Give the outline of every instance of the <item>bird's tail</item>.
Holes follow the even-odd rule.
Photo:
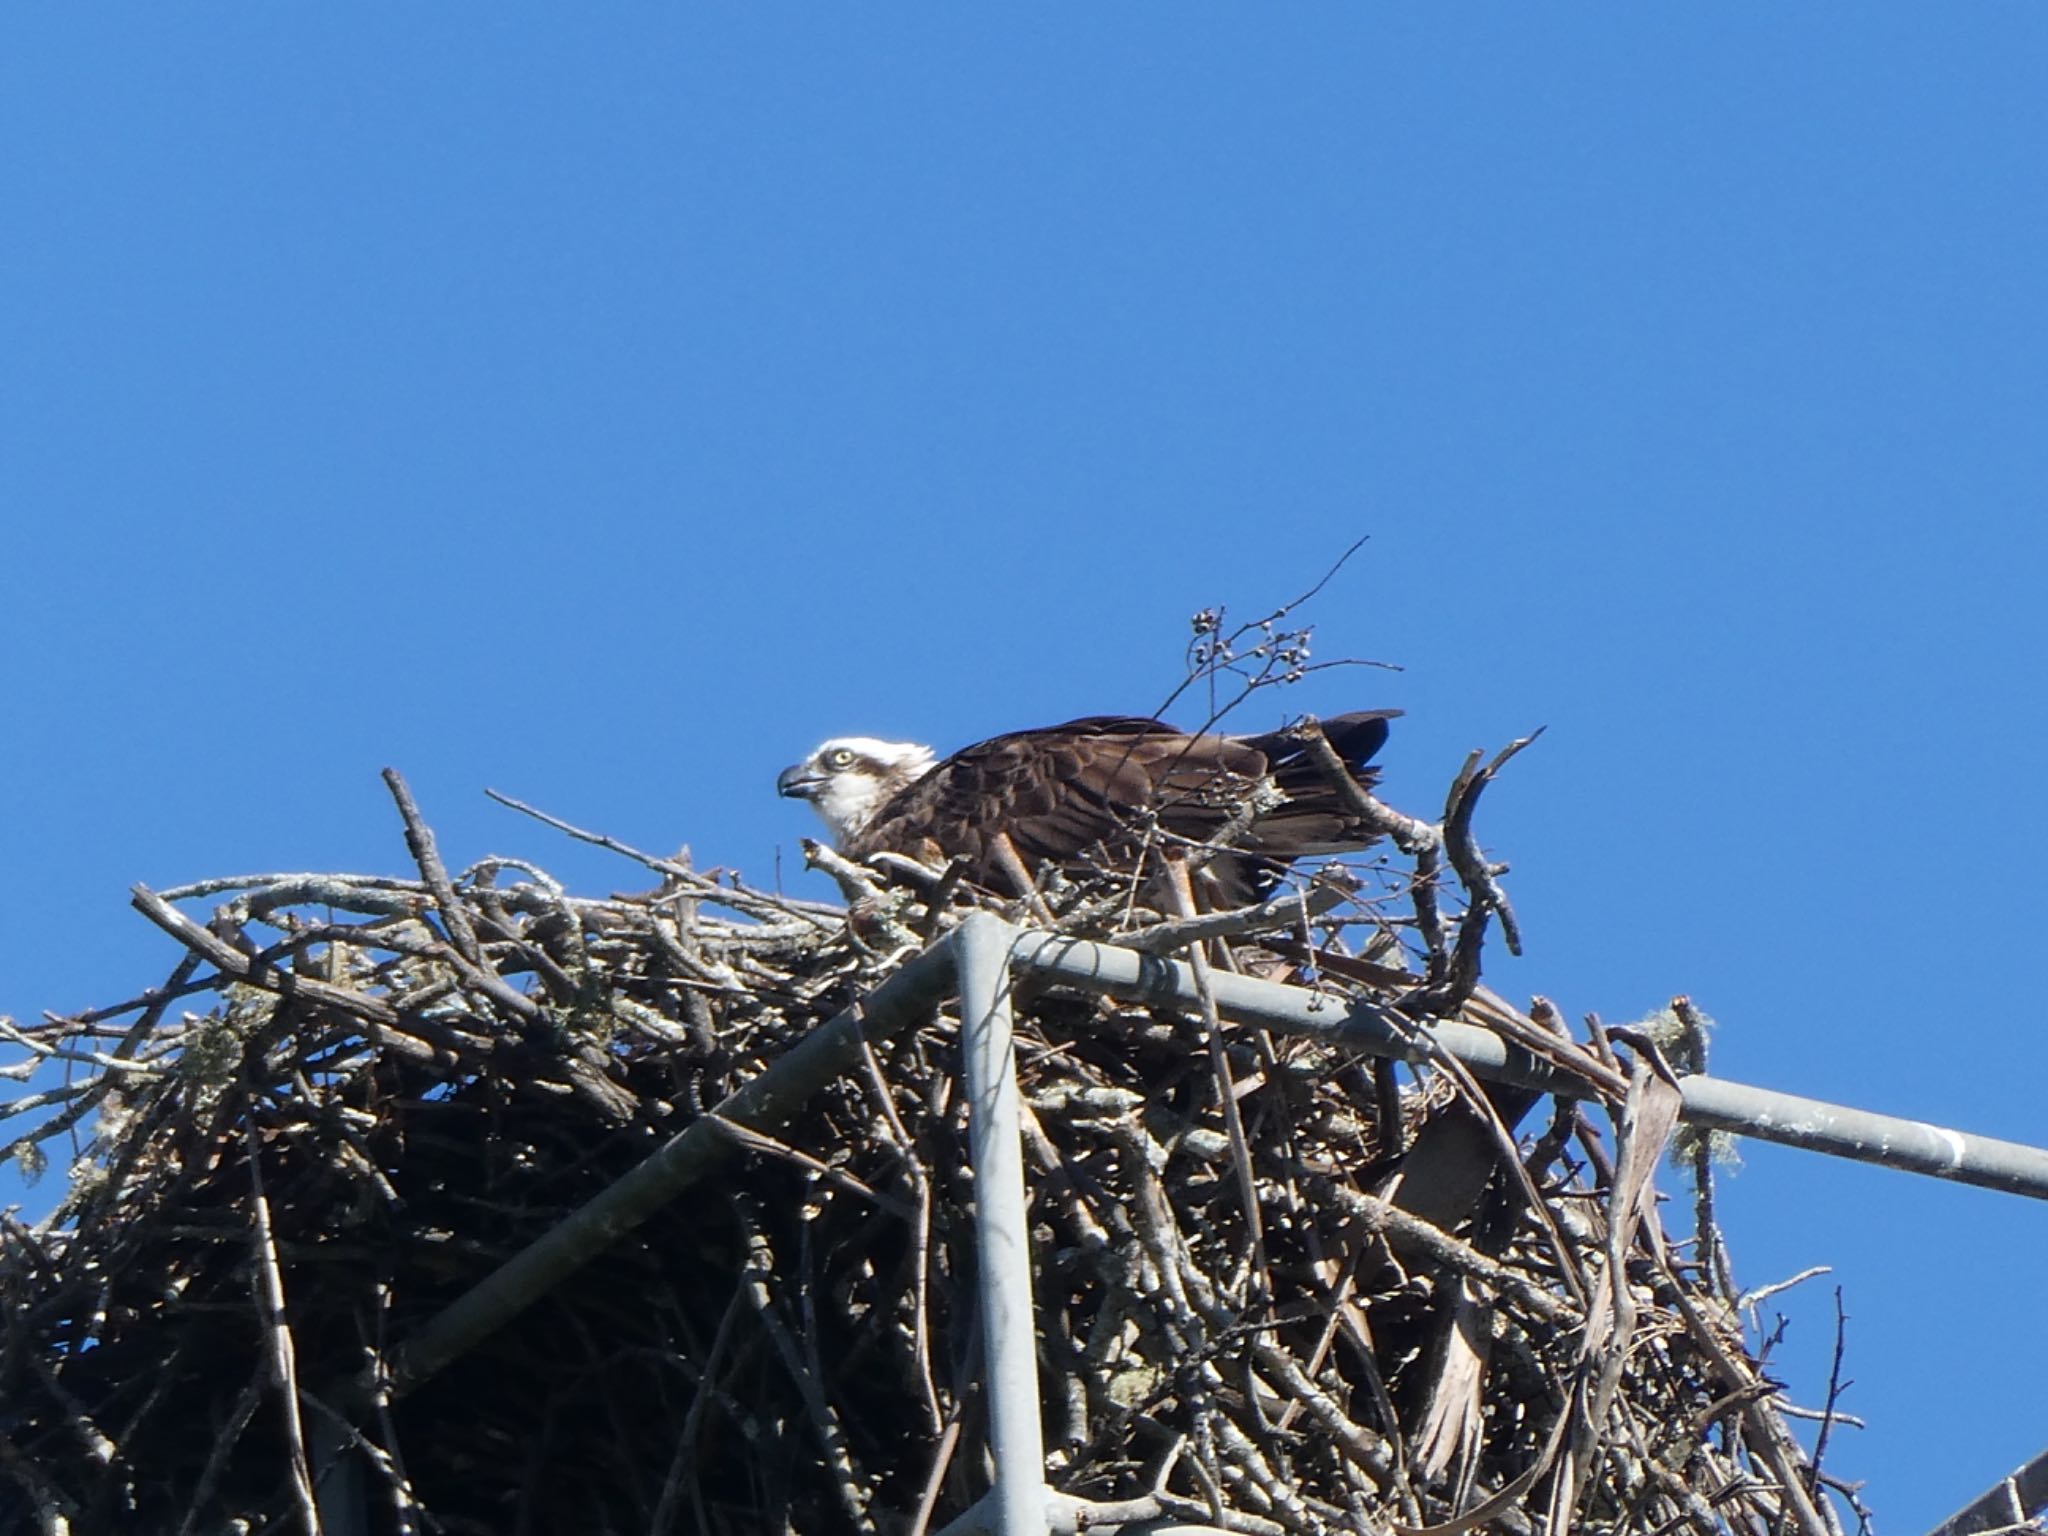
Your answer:
[[[1278,858],[1291,859],[1357,851],[1373,839],[1346,810],[1324,774],[1286,730],[1241,739],[1267,756],[1269,774],[1287,801],[1259,819],[1247,846]],[[1320,721],[1324,736],[1355,779],[1368,790],[1377,782],[1378,772],[1370,763],[1389,736],[1389,721],[1403,713],[1396,709],[1350,712]]]

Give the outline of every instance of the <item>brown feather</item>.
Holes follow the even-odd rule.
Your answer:
[[[1288,798],[1256,819],[1243,839],[1246,852],[1216,862],[1231,866],[1233,895],[1246,896],[1271,884],[1293,857],[1363,847],[1372,839],[1350,821],[1316,770],[1282,732],[1260,737],[1191,735],[1161,721],[1105,715],[992,738],[959,751],[889,798],[841,850],[855,859],[889,851],[931,861],[935,851],[964,861],[967,879],[1000,888],[998,843],[1005,834],[1028,872],[1088,862],[1121,864],[1138,858],[1149,837],[1203,843],[1223,832],[1262,785],[1277,788]],[[1324,725],[1331,742],[1367,786],[1376,775],[1365,764],[1386,736],[1388,711],[1336,717]]]

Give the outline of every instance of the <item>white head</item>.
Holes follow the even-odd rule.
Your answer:
[[[841,844],[858,832],[891,796],[926,773],[935,761],[932,750],[916,743],[890,742],[862,736],[846,736],[825,741],[804,760],[782,771],[776,783],[780,795],[807,800],[829,828],[834,842]]]

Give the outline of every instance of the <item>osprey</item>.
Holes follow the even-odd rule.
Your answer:
[[[1236,903],[1265,893],[1296,858],[1357,851],[1374,838],[1344,807],[1313,762],[1286,731],[1252,735],[1191,734],[1151,717],[1098,716],[990,738],[938,762],[926,746],[853,735],[828,740],[777,777],[779,794],[808,801],[825,822],[839,851],[855,860],[892,852],[938,867],[961,859],[965,878],[987,887],[1027,889],[1044,867],[1136,865],[1151,848],[1205,844],[1226,834],[1232,851],[1209,862],[1221,898]],[[1340,715],[1322,722],[1327,739],[1361,784],[1370,787],[1378,775],[1369,765],[1398,709]]]

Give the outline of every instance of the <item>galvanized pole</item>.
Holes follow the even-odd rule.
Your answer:
[[[2048,1451],[2044,1451],[1936,1527],[1930,1536],[1973,1536],[1977,1533],[2025,1528],[2029,1518],[2048,1508]]]
[[[1048,1529],[1027,1212],[1022,1161],[1020,1102],[1015,1073],[1009,957],[1014,930],[988,913],[970,913],[953,935],[969,1106],[979,1280],[987,1380],[986,1398],[995,1471],[995,1529],[1002,1536],[1046,1536]]]
[[[1683,1120],[1752,1137],[2041,1199],[2048,1199],[2048,1150],[1702,1075],[1681,1078]],[[1335,998],[1268,981],[1225,973],[1210,978],[1216,1003],[1225,1016],[1405,1060],[1422,1062],[1431,1054],[1414,1036],[1415,1025],[1374,1002]],[[1184,1007],[1199,1006],[1199,993],[1188,965],[1102,943],[1028,931],[1012,942],[1017,964],[1088,989]],[[1585,1096],[1585,1083],[1483,1028],[1445,1020],[1428,1026],[1434,1046],[1461,1060],[1481,1077],[1567,1096]]]

